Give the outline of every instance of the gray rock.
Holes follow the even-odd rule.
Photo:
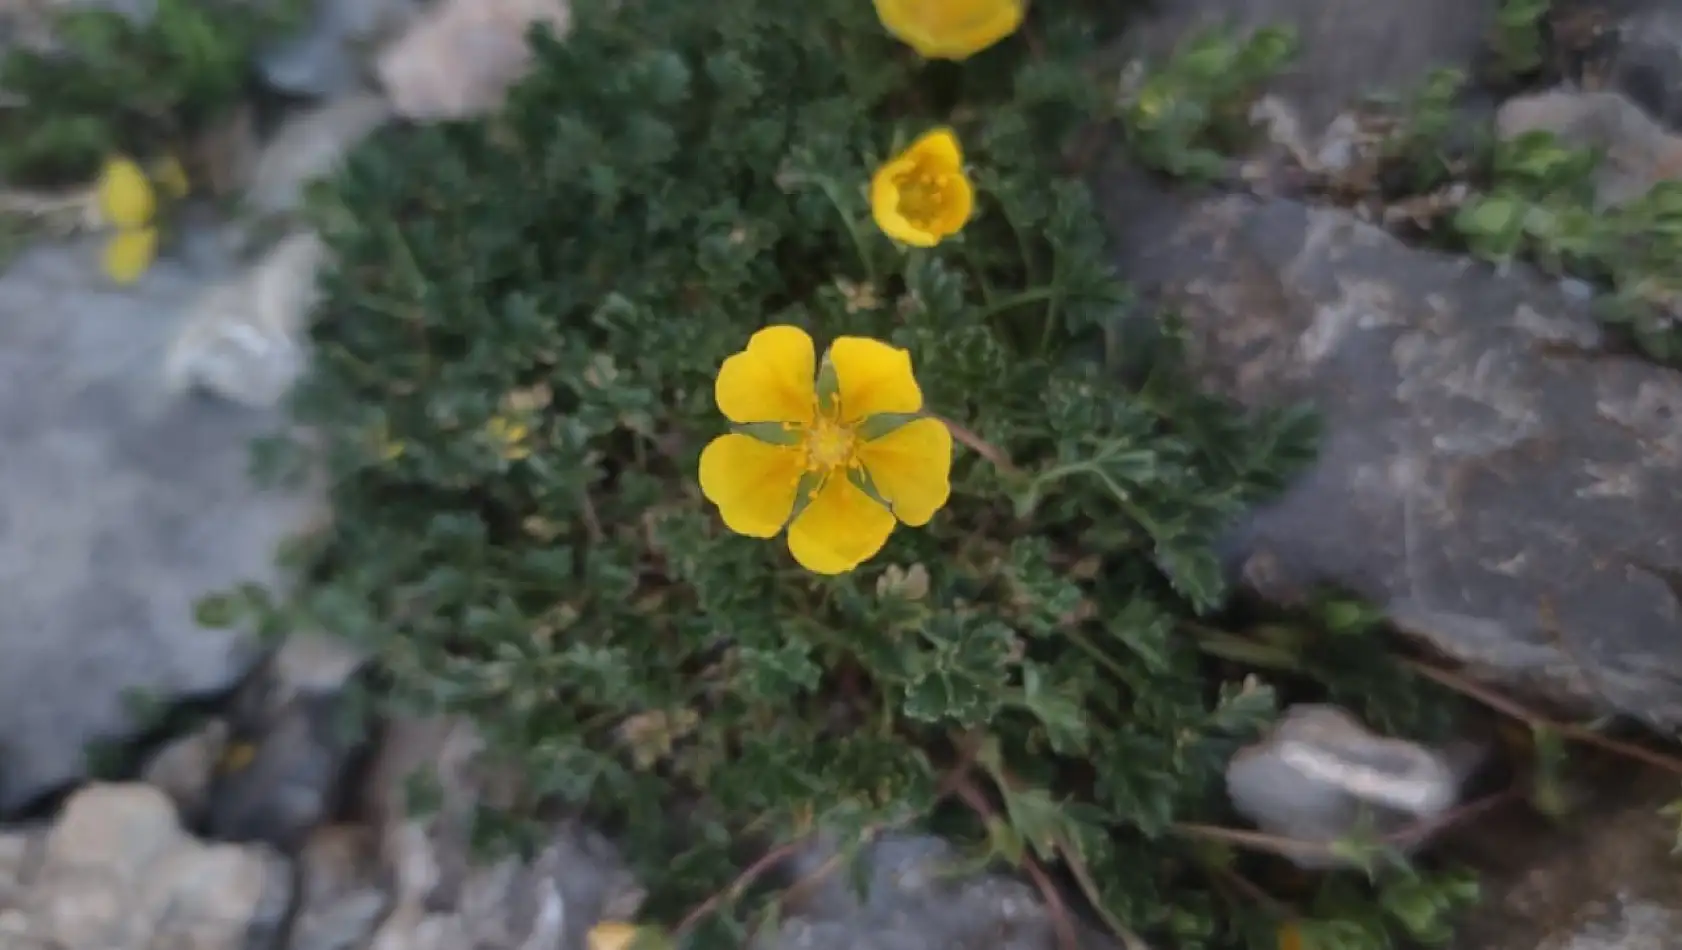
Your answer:
[[[232,703],[229,712],[232,740],[209,787],[205,809],[205,832],[216,838],[235,841],[263,841],[288,850],[299,846],[316,826],[334,814],[348,790],[349,767],[371,738],[372,724],[358,694],[347,688],[362,659],[329,639],[313,634],[292,637]]]
[[[643,894],[609,842],[575,822],[559,822],[552,829],[545,845],[529,862],[510,857],[494,861],[477,860],[471,850],[471,825],[478,806],[508,806],[519,788],[517,775],[486,760],[482,741],[469,725],[455,719],[398,719],[387,727],[360,803],[380,833],[384,865],[393,877],[396,905],[369,945],[369,950],[455,950],[469,946],[490,950],[523,950],[528,947],[583,950],[585,933],[601,919],[634,919]],[[410,809],[409,792],[417,786],[428,789],[436,807]]]
[[[1617,48],[1613,54],[1610,71],[1613,84],[1628,94],[1648,112],[1673,128],[1682,129],[1682,9],[1667,0],[1622,0],[1609,4],[1605,17],[1614,23],[1612,33]]]
[[[422,9],[419,0],[314,0],[309,19],[294,35],[280,38],[258,56],[258,71],[272,88],[295,95],[324,98],[345,94],[367,86],[369,70],[365,52],[402,29]]]
[[[1211,24],[1228,24],[1243,31],[1280,26],[1294,28],[1300,43],[1300,56],[1271,86],[1298,112],[1306,133],[1313,137],[1345,107],[1365,95],[1414,90],[1434,70],[1447,67],[1469,69],[1481,47],[1497,4],[1464,0],[1417,0],[1404,5],[1381,0],[1347,0],[1331,4],[1320,0],[1179,0],[1161,5],[1164,11],[1130,31],[1128,41],[1153,60],[1166,57],[1180,41]]]
[[[1608,353],[1588,305],[1518,265],[1500,272],[1465,259],[1412,248],[1340,211],[1238,196],[1185,202],[1118,179],[1103,200],[1117,239],[1121,274],[1184,316],[1196,376],[1209,387],[1252,407],[1305,400],[1324,414],[1322,455],[1282,498],[1250,515],[1228,538],[1232,567],[1251,587],[1276,600],[1294,600],[1319,583],[1345,586],[1381,605],[1400,627],[1504,684],[1537,688],[1560,700],[1633,714],[1667,727],[1682,724],[1682,542],[1674,527],[1682,517],[1682,376],[1636,358]]]
[[[391,905],[386,875],[378,859],[378,837],[372,828],[337,825],[320,828],[313,832],[298,858],[302,890],[291,930],[289,950],[355,950],[364,946]]]
[[[0,946],[22,950],[152,950],[161,946],[199,950],[271,950],[276,947],[292,900],[292,873],[285,859],[264,848],[204,844],[183,833],[169,799],[148,785],[91,785],[72,797],[34,854],[14,903],[0,902]]]
[[[458,950],[464,946],[490,950],[525,950],[529,948],[584,950],[587,931],[604,916],[619,917],[607,908],[623,905],[626,876],[610,844],[577,825],[565,824],[552,831],[548,843],[528,862],[509,857],[497,862],[473,865],[448,894],[431,888],[433,863],[423,836],[409,834],[404,862],[397,870],[400,901],[369,943],[369,950]]]
[[[249,173],[244,200],[249,209],[260,215],[286,214],[299,210],[307,186],[334,173],[347,153],[392,116],[392,107],[382,95],[368,93],[349,95],[293,116],[280,126],[262,147]]]
[[[1452,950],[1669,950],[1677,946],[1682,929],[1682,873],[1671,851],[1676,835],[1675,819],[1660,810],[1675,795],[1674,780],[1623,774],[1597,777],[1605,786],[1565,819],[1545,826],[1532,816],[1509,814],[1479,821],[1457,856],[1479,867],[1481,899],[1460,925]]]
[[[757,941],[755,950],[928,950],[1056,950],[1060,947],[1053,919],[1036,890],[1026,882],[999,874],[952,873],[966,861],[941,839],[911,835],[893,835],[882,838],[863,852],[867,885],[862,902],[851,883],[854,876],[843,870],[814,876],[828,861],[831,853],[816,849],[797,860],[791,871],[794,884],[781,927]],[[1077,934],[1085,950],[1112,948],[1115,944],[1077,923]]]
[[[1509,99],[1499,108],[1495,127],[1500,138],[1510,139],[1538,131],[1552,133],[1560,143],[1574,149],[1589,149],[1605,156],[1595,170],[1596,201],[1603,206],[1624,204],[1644,196],[1660,181],[1682,178],[1682,136],[1671,134],[1642,111],[1640,107],[1617,91],[1587,92],[1561,89]]]
[[[1419,744],[1375,735],[1342,709],[1330,706],[1299,704],[1291,707],[1264,740],[1240,750],[1229,763],[1225,776],[1228,793],[1237,811],[1270,833],[1309,845],[1285,856],[1304,868],[1324,868],[1352,863],[1328,846],[1352,833],[1388,834],[1442,814],[1457,801],[1463,769],[1456,760]]]
[[[199,289],[198,279],[165,261],[121,293],[98,286],[96,258],[87,246],[41,248],[25,254],[0,279],[0,532],[0,575],[8,592],[0,614],[0,813],[84,774],[84,748],[91,740],[117,738],[145,725],[139,706],[226,689],[246,673],[258,655],[247,637],[198,627],[192,610],[198,597],[247,581],[276,583],[275,546],[320,511],[321,500],[307,489],[294,493],[259,490],[249,479],[249,441],[281,424],[279,416],[169,394],[160,367],[179,310]]]
[[[378,55],[376,69],[381,85],[391,99],[398,114],[416,121],[458,120],[487,113],[501,105],[509,88],[529,71],[532,59],[526,40],[527,32],[539,23],[561,38],[570,28],[569,0],[439,0],[415,25]]]
[[[165,376],[174,392],[202,391],[256,410],[277,407],[306,369],[309,357],[305,326],[318,298],[318,274],[326,259],[326,247],[312,231],[299,231],[280,241],[244,272],[206,290],[188,309],[163,361]]]
[[[188,734],[176,738],[155,754],[143,766],[141,780],[166,793],[175,804],[185,823],[191,826],[203,822],[210,788],[220,762],[224,760],[229,730],[225,721],[217,718]]]
[[[14,913],[21,920],[19,908],[39,866],[41,851],[44,845],[44,834],[40,829],[28,830],[13,830],[0,832],[0,920],[9,912]],[[4,928],[0,928],[0,935],[6,932]]]

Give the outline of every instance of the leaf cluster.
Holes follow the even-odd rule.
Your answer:
[[[1682,335],[1675,318],[1682,310],[1682,283],[1672,264],[1682,252],[1682,182],[1661,181],[1639,199],[1603,208],[1595,198],[1595,174],[1604,156],[1591,150],[1570,148],[1550,133],[1540,130],[1494,145],[1489,187],[1469,200],[1452,223],[1470,251],[1492,260],[1506,260],[1521,256],[1552,273],[1580,278],[1606,291],[1597,304],[1600,318],[1650,358],[1670,366],[1682,361]]]
[[[1297,45],[1293,31],[1269,27],[1241,35],[1223,28],[1211,28],[1187,37],[1164,63],[1140,64],[1135,75],[1125,80],[1120,117],[1132,150],[1140,164],[1173,176],[1209,180],[1221,177],[1228,156],[1242,151],[1252,132],[1249,113],[1260,87],[1294,57]]]
[[[295,24],[304,7],[298,0],[256,3],[239,0],[157,0],[153,13],[139,18],[105,7],[56,5],[51,12],[52,43],[44,48],[19,46],[0,58],[0,86],[12,101],[0,113],[0,179],[16,184],[55,185],[86,180],[105,157],[116,152],[150,156],[178,146],[244,100],[253,53],[258,43]]]
[[[334,524],[298,551],[305,583],[265,618],[337,631],[376,657],[396,706],[469,716],[529,776],[529,802],[581,806],[615,834],[650,888],[649,915],[671,921],[721,891],[734,898],[681,935],[691,947],[744,946],[745,929],[775,913],[776,893],[731,886],[754,854],[820,833],[849,847],[908,822],[933,822],[985,861],[1038,862],[1065,879],[1100,920],[1180,947],[1236,947],[1258,931],[1211,881],[1211,860],[1171,833],[1176,820],[1224,817],[1223,765],[1275,712],[1266,680],[1220,674],[1180,623],[1226,600],[1215,538],[1243,509],[1266,498],[1312,454],[1313,421],[1301,412],[1243,414],[1190,388],[1169,345],[1125,381],[1106,353],[1108,330],[1133,307],[1110,266],[1091,191],[1063,172],[1065,155],[1109,105],[1082,64],[1102,39],[1074,0],[1037,1],[1021,36],[961,64],[921,62],[883,33],[868,2],[576,0],[570,37],[532,36],[537,67],[498,114],[478,122],[387,129],[351,157],[314,212],[333,259],[314,329],[316,367],[293,404],[333,477]],[[883,338],[910,350],[929,406],[961,433],[950,504],[926,529],[898,531],[880,556],[853,574],[823,579],[799,571],[780,544],[730,535],[700,495],[694,475],[701,446],[725,428],[711,397],[718,364],[767,323],[799,324],[822,343],[844,333]],[[864,189],[875,164],[936,123],[955,127],[978,185],[977,216],[957,239],[909,254],[872,225]]]

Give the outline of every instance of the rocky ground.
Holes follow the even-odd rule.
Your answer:
[[[271,406],[308,358],[297,334],[321,253],[309,232],[293,232],[241,264],[239,235],[212,227],[127,290],[102,285],[89,245],[36,246],[0,277],[0,568],[9,593],[0,614],[0,950],[363,950],[545,950],[578,947],[596,919],[633,915],[641,895],[604,838],[564,821],[531,860],[485,864],[469,856],[464,816],[514,782],[482,760],[467,726],[439,721],[364,722],[352,700],[360,662],[325,638],[295,637],[276,654],[192,621],[194,599],[242,580],[269,580],[273,546],[325,515],[318,486],[258,492],[246,477],[247,441],[284,423]],[[1360,209],[1265,185],[1214,193],[1166,190],[1161,182],[1117,175],[1100,183],[1125,274],[1185,316],[1206,383],[1246,403],[1308,398],[1326,414],[1325,454],[1285,498],[1249,518],[1228,540],[1232,565],[1255,590],[1280,601],[1328,581],[1366,595],[1403,628],[1507,690],[1673,729],[1682,720],[1682,543],[1672,528],[1682,511],[1682,375],[1612,351],[1579,286],[1418,247]],[[322,0],[307,33],[276,44],[260,65],[271,85],[313,103],[267,141],[250,143],[238,185],[263,213],[286,218],[304,184],[380,123],[465,116],[490,107],[522,66],[520,31],[533,18],[565,26],[560,0]],[[1475,841],[1488,897],[1460,936],[1462,950],[1637,950],[1682,945],[1682,875],[1668,857],[1675,830],[1657,810],[1675,789],[1620,772],[1569,831],[1493,823]],[[1325,4],[1303,0],[1179,0],[1137,36],[1146,50],[1164,50],[1204,15],[1297,27],[1305,48],[1271,92],[1298,134],[1285,153],[1328,155],[1327,129],[1358,94],[1409,88],[1438,66],[1475,67],[1495,5],[1464,0]],[[1361,801],[1402,822],[1433,819],[1454,805],[1476,756],[1376,737],[1334,709],[1299,708],[1273,737],[1233,761],[1233,799],[1261,828],[1308,839],[1336,836]],[[871,854],[877,885],[862,907],[841,885],[806,893],[767,947],[1041,950],[1055,945],[1051,921],[1032,887],[1005,877],[950,879],[940,874],[941,842],[896,837]],[[1624,177],[1612,189],[1682,175],[1682,16],[1661,0],[1599,5],[1585,29],[1609,52],[1587,88],[1506,106],[1509,121],[1570,132],[1587,113]],[[159,704],[208,697],[197,725],[154,749]],[[89,746],[116,741],[133,766],[90,782]],[[411,819],[404,800],[418,771],[441,792],[442,808]]]

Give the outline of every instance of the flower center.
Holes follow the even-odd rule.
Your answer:
[[[897,183],[899,192],[898,210],[903,217],[913,222],[924,223],[938,218],[948,202],[948,176],[925,168],[921,168],[903,178]]]
[[[850,428],[828,419],[819,418],[806,432],[804,448],[806,452],[807,469],[813,471],[825,471],[847,467],[852,463],[856,441],[855,433]]]

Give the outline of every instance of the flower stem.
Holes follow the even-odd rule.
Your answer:
[[[1038,353],[1043,357],[1049,353],[1058,319],[1058,310],[1062,295],[1058,292],[1060,257],[1053,261],[1051,280],[1046,288],[1051,294],[1044,316]]]
[[[874,287],[878,282],[874,265],[863,237],[854,218],[843,201],[833,181],[826,176],[814,175],[805,175],[801,179],[816,185],[825,195],[836,210],[854,245],[869,284]]]
[[[977,315],[980,320],[985,320],[1016,307],[1038,302],[1054,300],[1058,294],[1057,288],[1050,286],[1041,286],[996,300],[982,308]]]
[[[1083,633],[1071,628],[1066,628],[1061,632],[1065,638],[1122,681],[1135,688],[1140,685],[1136,677],[1117,661],[1106,653],[1095,643]]]

